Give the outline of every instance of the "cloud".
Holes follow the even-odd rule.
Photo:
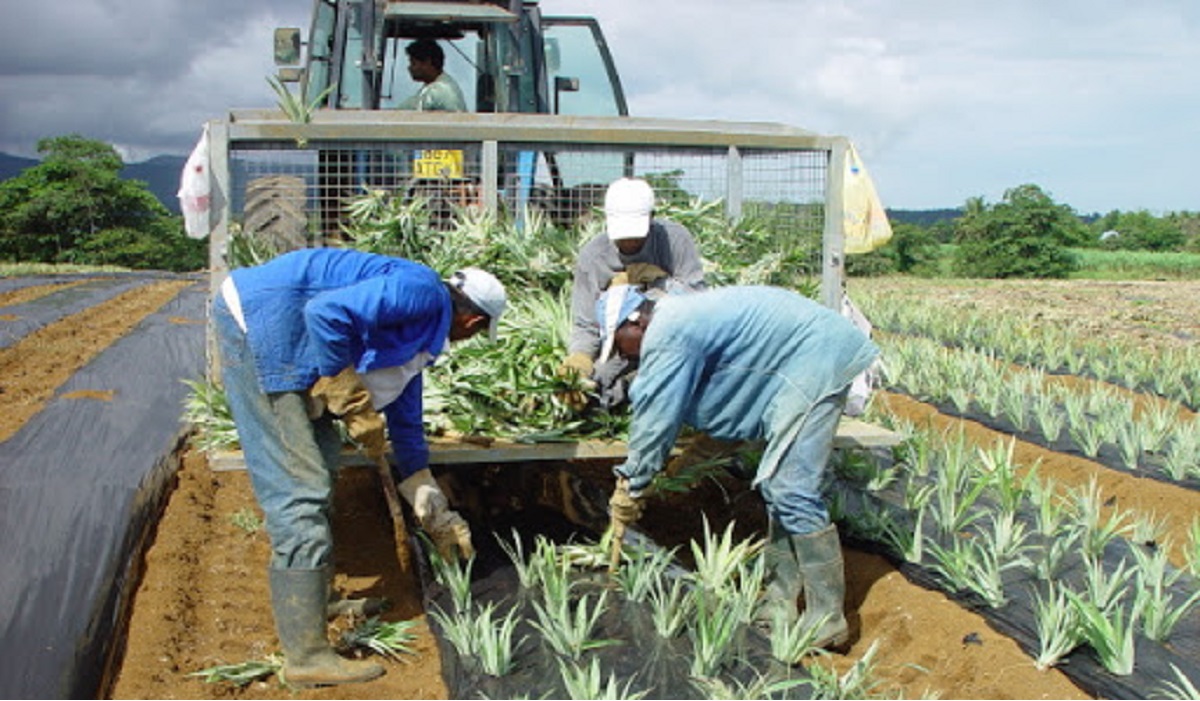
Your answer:
[[[1031,179],[1083,211],[1111,208],[1200,209],[1186,168],[1200,159],[1200,98],[1195,89],[1200,60],[1200,5],[1193,0],[1129,3],[1122,0],[1012,0],[1003,3],[966,0],[743,0],[737,3],[667,0],[541,0],[545,15],[593,15],[600,21],[621,74],[632,114],[644,116],[779,122],[825,134],[843,134],[857,143],[889,207],[955,206],[975,195],[992,199]],[[72,0],[72,3],[11,2],[0,30],[0,151],[31,156],[38,138],[74,133],[105,140],[136,157],[188,152],[203,122],[234,108],[271,107],[276,101],[264,78],[273,73],[271,30],[278,26],[308,27],[311,4],[302,0]]]

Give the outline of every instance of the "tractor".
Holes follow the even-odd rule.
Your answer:
[[[302,109],[363,112],[397,110],[419,86],[407,71],[406,47],[416,40],[433,40],[445,54],[445,70],[462,89],[468,112],[476,114],[512,113],[625,116],[627,109],[620,81],[598,23],[590,17],[543,17],[536,2],[459,0],[433,2],[401,0],[315,0],[307,43],[298,28],[277,28],[274,39],[279,85],[299,83]],[[451,227],[455,208],[478,202],[478,178],[471,174],[479,165],[459,148],[417,148],[384,154],[376,149],[334,148],[320,150],[316,186],[321,207],[319,228],[326,238],[337,239],[345,199],[372,188],[402,189],[408,197],[425,197],[435,223]],[[588,210],[605,183],[585,182],[564,185],[563,165],[553,152],[508,154],[511,164],[501,164],[519,180],[510,190],[522,205],[536,205],[561,224]],[[271,175],[256,179],[247,185],[245,233],[284,249],[305,245],[304,216],[297,206],[309,184],[295,175]],[[549,175],[549,185],[535,186],[535,170],[540,165]]]

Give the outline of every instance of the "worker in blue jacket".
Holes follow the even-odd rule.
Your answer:
[[[796,601],[803,590],[806,604],[803,619],[806,625],[821,623],[815,644],[824,647],[842,646],[849,637],[843,610],[845,583],[839,536],[823,502],[820,486],[852,380],[876,358],[879,349],[851,323],[834,311],[789,290],[745,285],[664,298],[655,303],[628,287],[613,292],[623,296],[613,345],[625,357],[638,360],[638,374],[631,388],[632,416],[626,461],[615,469],[618,480],[610,504],[612,519],[619,529],[641,517],[643,494],[663,465],[684,423],[722,440],[765,440],[765,450],[753,481],[763,497],[769,518],[766,600],[757,617],[762,626],[791,625],[801,618]]]
[[[383,458],[390,440],[401,492],[440,551],[473,555],[468,524],[454,511],[428,469],[429,451],[423,429],[422,372],[450,343],[487,330],[493,338],[507,301],[504,288],[494,276],[475,268],[463,269],[444,281],[434,270],[412,261],[344,249],[318,248],[289,252],[259,266],[232,270],[213,299],[212,312],[219,345],[223,383],[255,494],[264,512],[272,549],[269,576],[275,622],[286,659],[283,675],[289,684],[311,686],[371,680],[384,672],[376,663],[343,659],[328,644],[326,622],[332,559],[332,542],[328,513],[341,442],[334,420],[340,417],[371,457]]]

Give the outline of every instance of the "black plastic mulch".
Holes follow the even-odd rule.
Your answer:
[[[93,698],[99,696],[109,655],[114,654],[125,597],[132,596],[133,556],[158,511],[185,429],[181,419],[188,388],[181,380],[203,378],[206,282],[198,280],[70,378],[45,407],[0,448],[0,602],[0,695],[6,698]],[[45,322],[104,300],[143,281],[179,276],[127,275],[120,280],[85,284],[46,299],[45,305],[21,305],[25,314]],[[111,392],[111,399],[74,398],[63,395],[80,390]]]
[[[118,277],[108,276],[89,279],[81,284],[69,286],[28,303],[9,306],[0,308],[6,319],[0,327],[0,348],[11,346],[27,335],[63,318],[111,299],[131,289],[155,280],[146,276],[125,276]],[[56,279],[51,282],[68,282],[64,279]]]
[[[1189,477],[1182,480],[1173,479],[1165,470],[1163,456],[1142,452],[1137,469],[1129,469],[1116,446],[1113,442],[1102,443],[1096,455],[1088,455],[1081,445],[1070,436],[1065,428],[1060,436],[1054,441],[1050,440],[1036,428],[1036,422],[1031,420],[1030,428],[1020,428],[1006,418],[971,409],[962,411],[950,403],[932,401],[928,399],[917,398],[937,409],[942,414],[976,422],[998,432],[1013,436],[1020,440],[1052,450],[1095,462],[1113,470],[1195,490],[1200,490],[1200,479]]]
[[[471,587],[475,610],[491,602],[496,604],[494,619],[516,608],[519,614],[516,639],[520,641],[513,671],[499,678],[484,673],[475,659],[461,656],[433,616],[428,619],[437,639],[442,662],[442,675],[452,698],[570,698],[562,678],[562,665],[575,664],[585,669],[598,659],[603,685],[613,676],[619,691],[635,694],[645,692],[644,698],[667,699],[706,698],[691,680],[692,644],[685,633],[666,641],[654,629],[648,604],[627,601],[602,568],[575,577],[574,597],[586,595],[591,609],[602,592],[608,591],[605,613],[599,619],[591,639],[619,641],[584,652],[576,662],[565,660],[543,640],[542,634],[529,622],[537,620],[532,601],[542,602],[540,590],[531,592],[521,588],[512,561],[499,545],[499,538],[512,546],[515,528],[521,534],[525,556],[534,550],[534,539],[538,534],[560,544],[595,542],[597,533],[572,524],[557,511],[542,507],[532,507],[489,518],[487,524],[471,523],[478,555],[473,566]],[[743,626],[728,664],[719,675],[726,684],[748,686],[765,674],[778,679],[791,673],[771,658],[768,640]],[[426,611],[454,612],[451,594],[435,579],[424,558],[420,558]],[[811,689],[804,683],[786,691],[787,698],[811,698]]]
[[[1108,671],[1084,643],[1055,666],[1083,690],[1097,698],[1128,699],[1160,697],[1165,683],[1179,683],[1172,664],[1194,683],[1200,682],[1200,607],[1195,607],[1178,623],[1165,643],[1149,640],[1139,631],[1135,636],[1135,665],[1131,675],[1116,675]],[[858,549],[875,552],[889,559],[913,583],[948,595],[964,607],[981,615],[996,630],[1017,642],[1033,661],[1040,649],[1036,618],[1035,592],[1047,595],[1046,584],[1027,568],[1008,570],[1003,576],[1006,604],[994,608],[974,592],[957,589],[935,570],[933,555],[927,550],[921,564],[910,563],[874,539],[866,540],[850,535],[852,528],[843,528],[844,537]],[[911,516],[896,507],[899,497],[867,494],[854,486],[849,491],[863,502],[852,508],[897,513],[901,529],[912,526]],[[1104,570],[1111,576],[1124,561],[1126,570],[1135,565],[1132,548],[1149,548],[1117,537],[1106,545],[1102,558]],[[1083,591],[1085,572],[1082,559],[1076,552],[1057,573],[1055,583],[1068,585],[1076,591]],[[1184,574],[1169,590],[1176,605],[1182,604],[1198,587],[1196,579]],[[1125,621],[1129,620],[1137,577],[1131,579],[1125,599]],[[940,542],[933,525],[926,523],[923,531],[927,537]],[[1022,514],[1022,521],[1032,533],[1036,528],[1028,514]],[[1030,536],[1031,545],[1045,545],[1038,535]],[[895,486],[887,492],[900,491]]]

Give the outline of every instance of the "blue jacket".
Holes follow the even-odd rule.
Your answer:
[[[436,357],[447,344],[452,314],[451,296],[437,272],[413,261],[343,249],[317,248],[290,252],[258,266],[231,271],[246,322],[248,339],[263,392],[305,391],[321,376],[333,376],[352,364],[361,373],[405,364],[423,350]],[[405,476],[428,465],[428,449],[423,430],[422,382],[419,374],[397,399],[384,408],[390,439]]]
[[[627,460],[616,471],[629,478],[632,490],[643,490],[661,468],[684,423],[719,439],[768,441],[755,483],[772,475],[782,453],[795,438],[813,404],[846,388],[875,358],[879,350],[863,333],[834,311],[796,293],[778,287],[728,287],[694,294],[665,297],[658,303],[643,339],[638,374],[631,388],[632,416]]]

